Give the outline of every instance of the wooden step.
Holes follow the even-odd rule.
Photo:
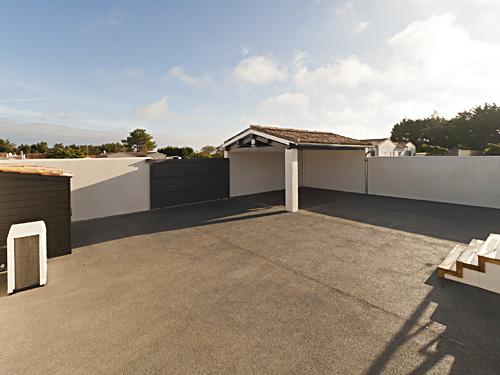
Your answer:
[[[480,250],[478,251],[477,255],[482,257],[496,259],[500,259],[500,235],[498,234],[490,234],[490,235],[482,246]]]
[[[458,259],[468,246],[462,244],[458,244],[452,249],[448,255],[442,262],[437,269],[438,276],[443,278],[445,274],[450,274],[458,277],[462,276],[457,274],[457,267],[456,263]]]
[[[478,253],[481,249],[485,241],[479,240],[477,239],[473,239],[462,253],[457,260],[457,264],[460,263],[463,267],[475,270],[479,270]],[[459,272],[458,268],[456,272]]]
[[[486,270],[486,263],[492,263],[500,266],[500,234],[490,234],[490,235],[482,246],[477,255],[478,255],[479,271],[484,273]]]

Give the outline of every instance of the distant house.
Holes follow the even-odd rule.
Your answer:
[[[416,147],[413,143],[409,142],[407,143],[396,143],[396,147],[394,151],[395,151],[396,155],[394,156],[415,156],[416,154]]]
[[[369,143],[374,147],[371,149],[366,148],[366,152],[372,151],[372,156],[394,157],[405,156],[416,156],[416,148],[414,144],[410,142],[406,143],[400,143],[394,142],[388,138],[383,138],[379,139],[365,139],[361,141]]]
[[[13,159],[17,159],[21,157],[17,155],[17,154],[9,152],[10,153],[0,153],[0,159],[4,160]]]

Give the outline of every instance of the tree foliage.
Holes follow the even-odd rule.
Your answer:
[[[475,150],[483,150],[490,144],[496,144],[500,143],[500,107],[495,104],[489,104],[487,103],[482,106],[478,106],[470,110],[459,113],[453,118],[449,120],[434,114],[426,118],[414,120],[410,119],[405,119],[393,126],[391,137],[392,141],[403,142],[411,142],[416,145],[418,151],[423,151],[423,145],[436,146],[448,149],[453,148],[461,148]]]
[[[205,146],[198,151],[196,151],[190,147],[184,147],[168,146],[158,149],[158,152],[165,154],[168,157],[174,156],[178,156],[184,159],[194,159],[217,158],[223,158],[223,151],[214,146],[207,145],[209,146]]]
[[[490,143],[484,150],[484,155],[500,155],[500,144],[494,144]]]
[[[145,129],[141,129],[137,128],[138,129],[133,130],[126,139],[122,140],[122,142],[128,151],[139,151],[143,152],[152,151],[156,147],[156,143],[154,141],[152,136],[147,133]]]
[[[217,147],[208,145],[203,147],[202,147],[198,154],[202,155],[202,157],[207,158],[223,158],[224,156],[224,151]]]
[[[61,143],[54,144],[53,147],[49,147],[47,142],[39,142],[35,144],[22,144],[17,146],[8,140],[4,140],[0,139],[0,152],[17,152],[19,155],[21,152],[29,157],[30,154],[40,154],[32,157],[63,158],[82,158],[88,156],[96,156],[104,152],[109,153],[128,151],[148,152],[154,149],[156,144],[151,136],[147,133],[145,129],[136,129],[131,132],[127,138],[123,140],[123,144],[118,142],[99,145],[65,145]],[[198,151],[191,147],[185,147],[167,146],[157,150],[167,156],[178,156],[184,159],[219,158],[223,157],[223,151],[215,146],[208,145],[203,147]]]
[[[35,144],[31,145],[31,152],[34,153],[46,153],[49,151],[49,147],[47,143],[47,142],[42,141]]]
[[[47,158],[65,159],[68,158],[81,158],[86,155],[81,151],[79,147],[75,145],[65,146],[61,143],[55,145],[46,155]]]
[[[113,153],[126,151],[126,149],[124,145],[118,142],[114,143],[107,143],[100,146],[100,150],[98,154],[105,152],[109,153],[109,152]]]
[[[449,153],[448,149],[440,146],[435,146],[423,144],[422,147],[423,151],[426,152],[427,155],[432,156],[439,156],[448,155]]]
[[[192,158],[194,153],[194,149],[190,147],[181,147],[171,146],[167,146],[162,148],[158,149],[158,152],[165,154],[168,157],[176,156],[180,157],[184,159],[190,159]]]
[[[9,139],[0,139],[0,152],[7,153],[15,152],[16,148],[16,145],[8,140]]]

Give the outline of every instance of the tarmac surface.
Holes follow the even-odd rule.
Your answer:
[[[301,210],[294,214],[283,211],[282,192],[267,193],[235,199],[164,209],[73,224],[73,254],[49,260],[47,286],[0,298],[0,374],[195,374],[216,373],[239,374],[428,374],[499,374],[500,367],[500,295],[438,278],[434,270],[456,243],[467,243],[473,238],[485,239],[490,232],[500,232],[500,210],[369,196],[304,188],[301,192]],[[6,290],[5,278],[2,274],[1,287]]]

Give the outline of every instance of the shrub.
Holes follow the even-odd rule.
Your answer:
[[[438,156],[447,155],[449,154],[449,150],[446,148],[439,146],[432,146],[424,144],[422,147],[423,151],[426,152],[427,155],[432,156]]]
[[[500,144],[495,144],[489,143],[487,147],[484,150],[484,155],[500,155]]]

